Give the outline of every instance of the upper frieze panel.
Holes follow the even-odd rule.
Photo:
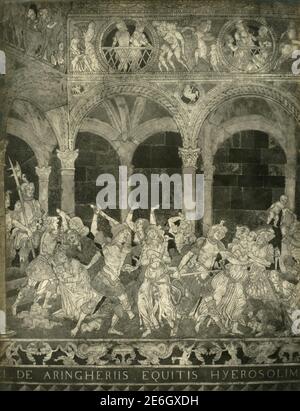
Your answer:
[[[177,72],[194,73],[208,72],[225,73],[291,73],[294,51],[300,49],[300,28],[299,21],[290,19],[281,20],[260,18],[204,18],[199,16],[178,19],[155,16],[148,18],[129,17],[105,18],[95,16],[91,18],[74,17],[70,19],[69,29],[68,50],[69,72],[75,74],[118,73],[127,74],[144,72],[155,73],[173,73]]]
[[[255,15],[256,6],[245,6],[238,17],[234,15],[235,5],[225,13],[221,13],[227,1],[206,1],[206,13],[199,14],[203,7],[203,2],[199,2],[193,13],[185,14],[194,1],[180,1],[164,3],[159,9],[159,2],[111,1],[92,2],[51,2],[7,4],[2,9],[2,15],[0,20],[2,37],[5,43],[22,58],[34,58],[62,72],[73,75],[162,73],[166,76],[176,73],[183,73],[187,75],[195,73],[260,74],[292,74],[292,66],[296,50],[300,49],[300,16],[297,5],[293,5],[294,14],[290,16],[291,4],[287,2],[281,17],[275,15],[282,3],[278,2],[270,16],[264,17],[264,12],[269,8],[267,1],[260,14]],[[171,4],[188,4],[186,8],[171,8]],[[216,8],[216,3],[220,3],[220,9]],[[246,9],[248,14],[244,15]]]

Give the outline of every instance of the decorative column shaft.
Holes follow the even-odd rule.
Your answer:
[[[204,160],[204,207],[203,230],[203,234],[206,235],[213,223],[213,182],[215,167],[213,164],[213,158],[209,157],[205,157]]]
[[[78,156],[78,149],[76,150],[69,150],[61,151],[57,150],[57,155],[61,162],[61,186],[62,192],[61,205],[61,209],[69,215],[74,216],[75,214],[75,161]]]
[[[42,209],[47,213],[48,213],[48,207],[49,187],[49,178],[51,171],[51,167],[49,166],[45,166],[43,167],[35,167],[36,173],[38,175],[39,179],[39,201]]]
[[[6,220],[5,211],[5,196],[4,177],[5,159],[5,155],[7,143],[7,139],[1,139],[0,142],[0,336],[5,336],[7,331],[6,326],[6,239],[5,218]]]
[[[184,199],[189,195],[187,194],[191,192],[192,201],[195,203],[196,199],[196,178],[197,162],[199,155],[201,151],[199,148],[187,147],[188,148],[179,148],[179,156],[181,157],[182,161],[183,188],[183,211],[187,218],[189,213],[195,213],[195,206],[193,205],[191,209],[187,209]],[[187,179],[184,177],[189,175],[192,178]],[[190,188],[190,182],[193,185]],[[195,227],[195,220],[194,225]]]
[[[287,159],[289,160],[288,161],[285,167],[285,193],[287,196],[289,200],[289,207],[293,212],[295,209],[296,186],[297,161]]]

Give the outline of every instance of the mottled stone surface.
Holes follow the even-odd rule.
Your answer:
[[[215,221],[219,220],[222,216],[226,216],[232,221],[254,225],[257,221],[257,217],[260,211],[267,210],[274,201],[278,201],[280,195],[284,193],[285,181],[285,156],[281,148],[267,135],[260,132],[250,131],[246,131],[235,135],[228,139],[219,149],[214,158],[214,163],[216,167],[214,177],[213,204]]]

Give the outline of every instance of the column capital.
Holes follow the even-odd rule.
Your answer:
[[[180,147],[179,150],[179,155],[182,160],[183,166],[183,167],[187,167],[196,168],[197,166],[197,162],[200,152],[201,154],[201,150],[200,148],[184,147]]]
[[[78,149],[74,150],[67,150],[63,151],[57,150],[57,155],[61,162],[61,169],[64,170],[75,170],[75,162],[78,156]]]
[[[36,173],[41,181],[48,181],[51,171],[51,166],[44,166],[40,167],[35,167],[35,169]]]
[[[6,148],[8,143],[7,139],[1,139],[0,142],[0,166],[4,166],[5,164],[5,158]]]

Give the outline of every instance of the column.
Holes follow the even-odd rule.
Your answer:
[[[7,140],[2,138],[0,141],[0,338],[7,336],[6,317],[6,241],[5,218],[5,194],[4,179],[5,157],[5,153],[7,144]]]
[[[62,192],[61,205],[61,209],[71,216],[75,216],[75,161],[78,156],[78,149],[76,150],[67,150],[63,151],[57,150],[57,155],[61,162],[61,186]]]
[[[184,199],[189,191],[192,190],[192,199],[194,203],[196,199],[196,178],[197,162],[201,149],[197,148],[188,147],[186,148],[179,148],[179,155],[182,160],[182,165],[183,187],[183,211],[187,216],[189,212],[195,212],[195,206],[191,209],[187,209],[185,204]],[[190,175],[191,179],[192,187],[187,187],[184,176],[186,175]],[[194,227],[195,229],[195,221],[193,221]]]
[[[289,200],[289,208],[293,211],[295,210],[296,184],[297,163],[293,158],[292,160],[288,159],[288,161],[285,167],[285,193],[287,196]]]
[[[214,172],[215,168],[213,164],[213,158],[207,155],[204,159],[204,207],[203,230],[203,234],[206,235],[213,223],[213,184]]]
[[[49,166],[43,166],[41,167],[35,167],[36,174],[38,175],[39,179],[39,201],[42,209],[47,213],[48,213],[48,209],[49,187],[49,178],[51,171],[51,167]]]

